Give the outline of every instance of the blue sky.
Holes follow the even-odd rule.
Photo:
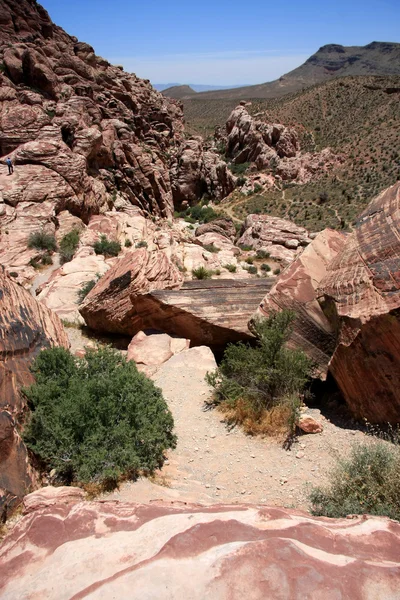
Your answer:
[[[194,3],[189,0],[133,0],[40,0],[54,21],[69,33],[94,46],[96,53],[154,83],[174,82],[221,85],[249,84],[270,81],[298,66],[321,46],[328,43],[348,45],[364,45],[372,41],[385,41],[400,42],[400,0],[332,0],[328,3],[320,0],[285,0],[251,0],[204,0]]]

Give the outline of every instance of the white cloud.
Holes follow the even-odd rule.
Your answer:
[[[276,55],[271,51],[231,51],[225,52],[152,56],[122,57],[108,58],[114,64],[122,64],[127,71],[134,72],[140,77],[149,79],[155,83],[173,82],[220,85],[255,84],[273,80],[302,64],[311,54]]]

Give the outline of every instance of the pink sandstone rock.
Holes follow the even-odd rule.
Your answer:
[[[327,373],[328,365],[335,347],[336,339],[336,333],[334,327],[323,312],[317,300],[316,290],[327,272],[328,265],[342,249],[346,240],[346,236],[339,232],[327,229],[317,235],[296,260],[284,270],[273,287],[261,302],[251,321],[251,327],[257,319],[267,318],[274,311],[280,311],[284,309],[293,310],[297,315],[290,341],[290,346],[302,349],[311,357],[316,365],[319,376],[324,379]]]
[[[182,338],[172,337],[164,333],[148,333],[140,331],[132,339],[128,347],[127,360],[133,360],[136,364],[139,370],[149,374],[150,369],[154,373],[159,366],[167,361],[173,356],[190,347],[190,340]]]
[[[67,600],[74,598],[133,600],[168,598],[172,600],[191,599],[248,600],[302,600],[308,598],[315,600],[386,600],[398,598],[400,571],[400,524],[385,518],[360,516],[350,519],[314,518],[300,511],[251,505],[219,505],[206,507],[168,503],[145,505],[111,502],[82,502],[75,504],[61,504],[36,510],[21,519],[3,541],[0,552],[0,593],[3,600],[35,598],[50,600]]]
[[[70,486],[61,486],[59,487],[47,486],[33,492],[23,498],[23,513],[26,514],[55,505],[75,504],[75,503],[84,501],[85,493],[81,488]]]
[[[372,422],[387,423],[398,423],[400,419],[400,320],[399,316],[400,302],[400,227],[399,207],[400,199],[400,181],[373,200],[358,220],[355,230],[348,238],[342,250],[330,264],[326,276],[321,282],[318,293],[325,312],[337,328],[339,333],[337,346],[329,367],[353,413],[359,418],[365,418]]]
[[[242,234],[237,243],[240,246],[246,246],[250,247],[254,250],[263,250],[269,252],[272,259],[281,261],[285,264],[291,263],[299,252],[300,248],[309,244],[311,240],[307,230],[294,224],[290,221],[276,217],[272,217],[265,215],[258,215],[252,214],[247,216],[243,226]]]

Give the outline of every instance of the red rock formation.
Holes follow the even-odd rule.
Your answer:
[[[35,475],[28,463],[27,452],[18,432],[18,426],[22,420],[25,409],[25,403],[19,392],[20,388],[33,382],[33,377],[29,370],[32,360],[42,348],[54,345],[69,346],[68,339],[59,318],[48,309],[37,302],[30,294],[7,277],[0,267],[0,506],[6,502],[10,505],[23,496],[28,488],[35,482]]]
[[[350,407],[357,417],[383,423],[388,422],[397,423],[400,419],[400,216],[399,208],[400,198],[400,181],[374,199],[360,217],[355,230],[349,237],[343,249],[329,265],[327,274],[320,284],[319,291],[326,315],[337,327],[339,334],[338,344],[330,364],[330,369]]]
[[[335,348],[336,338],[336,333],[335,329],[323,312],[317,300],[316,290],[326,274],[329,264],[343,248],[346,240],[346,235],[333,230],[327,229],[317,235],[315,239],[306,247],[302,253],[279,277],[276,283],[262,301],[252,318],[252,322],[257,319],[268,317],[271,312],[286,309],[295,311],[297,316],[290,342],[291,346],[303,349],[315,362],[319,374],[322,378],[326,377],[329,361]]]
[[[180,273],[173,263],[168,259],[163,251],[150,253],[144,248],[135,251],[129,252],[112,267],[99,281],[89,294],[79,309],[88,326],[96,330],[130,335],[134,335],[139,331],[146,328],[137,312],[136,308],[132,302],[132,298],[145,294],[152,290],[163,289],[174,289],[180,287],[183,281]]]
[[[338,163],[342,158],[336,155],[328,148],[318,153],[301,153],[298,136],[295,130],[280,124],[273,124],[253,118],[244,106],[240,105],[233,110],[226,123],[226,154],[232,158],[235,164],[242,164],[246,162],[254,163],[259,170],[270,169],[274,179],[283,180],[295,180],[300,183],[304,183]]]
[[[195,233],[196,237],[198,237],[208,233],[216,233],[226,237],[233,242],[236,236],[236,230],[233,223],[230,219],[224,218],[218,218],[210,222],[202,224],[197,227]]]
[[[127,360],[134,360],[139,371],[144,373],[149,376],[153,375],[162,364],[166,362],[173,356],[185,350],[189,349],[190,343],[189,339],[168,336],[168,334],[156,332],[147,332],[139,331],[133,338],[128,347]]]
[[[247,326],[248,321],[258,304],[259,300],[271,286],[273,280],[261,278],[242,280],[227,279],[194,281],[185,282],[179,290],[166,290],[154,291],[146,295],[131,298],[136,311],[147,328],[153,328],[164,331],[170,334],[190,339],[192,344],[196,346],[201,345],[211,346],[215,349],[223,349],[227,343],[251,339],[252,335]]]
[[[160,504],[142,505],[113,502],[81,502],[76,504],[61,504],[38,509],[22,518],[3,541],[0,553],[0,596],[5,599],[36,597],[57,600],[61,598],[112,598],[137,600],[144,597],[148,598],[237,600],[243,598],[277,600],[314,598],[318,599],[369,600],[373,598],[397,599],[400,574],[400,524],[385,518],[360,516],[350,519],[336,519],[316,518],[299,511],[250,505],[223,505],[211,506]]]
[[[25,282],[33,277],[33,270],[27,266],[34,253],[25,251],[27,235],[34,224],[22,217],[41,210],[46,205],[46,224],[65,209],[88,222],[90,217],[113,208],[120,210],[133,205],[143,209],[144,213],[166,217],[172,217],[174,196],[178,203],[187,192],[193,202],[206,193],[221,199],[233,189],[234,179],[217,153],[205,151],[198,140],[185,140],[183,136],[183,115],[180,103],[163,96],[153,89],[148,81],[127,73],[95,54],[93,48],[71,36],[52,23],[46,11],[33,0],[0,0],[0,64],[4,67],[0,73],[0,164],[10,155],[15,164],[14,174],[9,176],[5,165],[0,167],[0,263],[20,275],[19,281]],[[9,223],[20,231],[19,236],[8,227]],[[192,147],[196,160],[189,157]],[[36,225],[39,229],[44,223],[37,221]]]
[[[240,246],[246,246],[256,250],[263,250],[270,253],[271,258],[281,261],[287,264],[292,262],[301,247],[307,246],[311,240],[306,229],[298,226],[290,221],[276,217],[271,217],[267,215],[260,215],[252,214],[247,216],[243,226],[242,234],[237,243]]]

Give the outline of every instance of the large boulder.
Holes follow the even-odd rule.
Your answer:
[[[53,346],[69,346],[68,339],[59,318],[48,309],[40,304],[26,291],[5,275],[3,270],[0,266],[0,510],[3,505],[11,506],[18,502],[30,487],[36,485],[36,474],[29,464],[27,450],[20,437],[20,427],[26,411],[26,403],[20,392],[21,387],[33,383],[33,377],[29,369],[31,362],[42,348]]]
[[[371,203],[358,220],[355,230],[348,238],[344,247],[328,266],[328,272],[319,287],[320,300],[328,317],[335,325],[339,331],[338,343],[329,367],[353,413],[358,417],[381,423],[398,423],[400,419],[400,217],[399,209],[400,197],[400,181],[383,192]]]
[[[296,318],[290,341],[290,346],[303,349],[313,360],[321,377],[326,378],[329,361],[335,348],[336,338],[336,332],[334,327],[322,310],[317,299],[316,290],[327,272],[328,265],[343,248],[347,237],[343,234],[333,230],[327,229],[317,235],[296,260],[284,270],[275,284],[262,301],[251,321],[251,328],[256,320],[266,318],[274,311],[289,309],[296,313]]]
[[[189,349],[190,344],[190,340],[184,338],[172,337],[165,333],[139,331],[133,338],[128,347],[127,360],[134,360],[139,371],[144,373],[149,376],[154,374],[162,364],[166,362],[175,355]]]
[[[272,285],[272,279],[261,278],[257,279],[245,279],[195,280],[185,282],[180,289],[156,290],[144,295],[132,297],[132,302],[136,313],[147,328],[152,328],[164,331],[172,335],[188,338],[194,346],[205,345],[217,350],[223,349],[227,343],[252,339],[252,335],[249,330],[247,324],[258,304],[260,299]]]
[[[205,507],[170,503],[145,505],[111,502],[78,502],[39,507],[22,518],[5,538],[0,551],[0,594],[3,599],[41,598],[60,600],[71,598],[112,598],[136,600],[146,598],[237,600],[241,598],[278,600],[307,598],[322,599],[364,600],[398,598],[400,534],[400,524],[386,518],[357,516],[351,519],[336,519],[316,518],[299,511],[250,505],[222,505]]]
[[[89,294],[79,309],[88,326],[96,330],[129,335],[134,335],[146,327],[137,311],[134,300],[153,290],[168,289],[175,289],[181,286],[183,279],[177,267],[169,260],[163,251],[149,252],[144,248],[126,253],[124,257],[117,261],[114,265],[99,281]]]

